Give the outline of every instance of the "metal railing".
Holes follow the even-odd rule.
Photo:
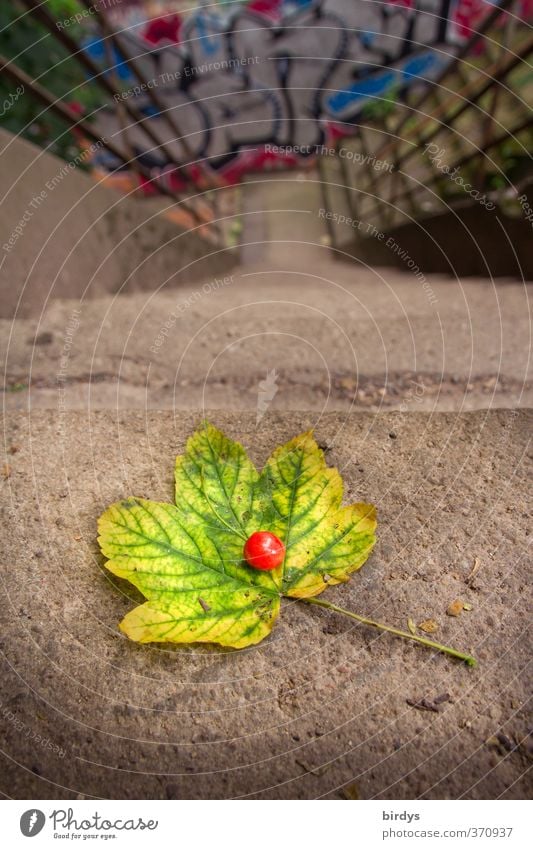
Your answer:
[[[505,201],[517,188],[516,180],[508,174],[508,143],[514,144],[515,157],[530,165],[529,179],[533,178],[533,68],[529,60],[533,51],[533,38],[529,27],[521,26],[513,11],[520,5],[514,0],[506,0],[490,14],[437,79],[422,92],[406,93],[383,118],[363,121],[353,136],[348,136],[337,142],[335,156],[322,156],[319,165],[326,208],[331,209],[341,206],[356,220],[383,232],[411,221],[427,217],[465,203],[470,199],[462,186],[466,185],[495,205]],[[331,226],[330,239],[334,247],[340,247],[355,236]],[[359,228],[355,240],[364,239],[365,228]]]
[[[116,84],[112,59],[105,69],[100,68],[80,45],[63,28],[59,28],[41,0],[20,0],[34,19],[47,29],[51,36],[67,50],[70,60],[77,62],[89,76],[88,84],[96,84],[128,117],[135,128],[144,133],[149,142],[150,151],[162,151],[170,167],[165,169],[167,178],[174,170],[195,195],[196,201],[185,194],[174,191],[147,168],[133,151],[126,130],[121,134],[122,145],[111,141],[96,129],[92,121],[80,115],[38,81],[33,79],[12,60],[0,54],[0,73],[17,83],[24,85],[24,90],[65,122],[69,130],[79,132],[109,152],[120,162],[138,174],[161,195],[174,199],[181,210],[187,214],[194,225],[212,241],[220,245],[223,240],[218,221],[216,191],[222,187],[220,181],[205,163],[196,163],[186,137],[181,131],[176,120],[153,87],[148,84],[136,59],[129,54],[103,12],[90,2],[82,1],[99,23],[103,42],[107,48],[113,47],[141,86],[152,107],[166,124],[170,134],[170,140],[161,138],[155,131],[149,117],[138,110],[122,93]],[[188,174],[188,168],[192,165],[201,172],[204,191],[199,192],[196,184]],[[183,150],[185,158],[178,160],[172,146],[175,142]],[[206,198],[206,192],[211,193],[211,199]]]

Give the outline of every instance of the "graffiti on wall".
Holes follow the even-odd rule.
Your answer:
[[[125,50],[140,63],[144,74],[187,139],[188,156],[178,142],[169,137],[167,124],[135,80],[121,79],[121,99],[131,98],[164,139],[175,146],[176,160],[206,162],[228,183],[236,182],[248,171],[300,164],[322,145],[329,146],[339,136],[355,133],[369,103],[381,102],[392,95],[400,101],[409,89],[420,87],[435,79],[470,35],[479,11],[478,0],[325,0],[254,0],[247,4],[225,6],[203,3],[187,18],[178,20],[176,15],[145,30],[129,29],[120,33]],[[147,146],[146,137],[138,127],[129,127],[129,142],[146,166],[163,172],[170,167],[161,150]],[[120,136],[121,128],[116,116],[109,117],[105,133]],[[492,6],[483,3],[484,15]]]

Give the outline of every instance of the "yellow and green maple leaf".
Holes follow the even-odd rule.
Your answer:
[[[99,519],[99,543],[111,572],[136,586],[148,601],[127,613],[120,626],[125,635],[138,642],[214,643],[239,649],[260,642],[269,634],[279,613],[281,597],[308,598],[318,595],[329,586],[343,582],[366,561],[375,543],[376,514],[374,506],[362,503],[342,507],[343,485],[339,471],[326,465],[324,456],[310,432],[301,434],[275,450],[259,474],[242,447],[207,422],[188,441],[185,454],[177,458],[175,473],[175,505],[131,497],[111,505]],[[243,544],[257,530],[269,530],[285,544],[285,557],[281,566],[269,573],[249,568],[243,557]]]

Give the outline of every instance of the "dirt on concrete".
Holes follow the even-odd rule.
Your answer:
[[[528,614],[531,604],[526,555],[530,525],[527,512],[529,441],[533,416],[527,411],[421,414],[268,413],[257,426],[255,413],[212,413],[213,422],[243,442],[259,465],[278,443],[313,425],[330,464],[339,466],[345,481],[345,501],[368,499],[379,507],[379,542],[367,565],[346,585],[331,589],[327,597],[344,607],[401,628],[430,619],[438,623],[434,638],[475,654],[480,664],[473,670],[444,656],[299,602],[284,603],[279,623],[265,643],[240,652],[208,647],[139,646],[119,634],[118,621],[140,599],[134,589],[107,573],[96,543],[96,519],[109,503],[130,494],[171,501],[173,460],[200,419],[199,413],[141,412],[64,413],[60,410],[10,414],[3,422],[5,457],[0,483],[2,526],[7,527],[2,568],[5,601],[1,611],[2,687],[0,719],[4,736],[0,791],[13,798],[339,798],[390,799],[441,798],[524,798],[531,794],[527,704]],[[446,612],[457,598],[471,607],[455,617]]]

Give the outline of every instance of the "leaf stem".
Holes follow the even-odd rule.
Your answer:
[[[347,616],[364,624],[406,639],[420,643],[427,647],[432,648],[463,661],[469,666],[473,667],[477,665],[476,658],[452,648],[433,641],[377,622],[373,620],[359,615],[338,606],[330,602],[315,598],[302,598],[296,600],[312,604],[314,604]]]

